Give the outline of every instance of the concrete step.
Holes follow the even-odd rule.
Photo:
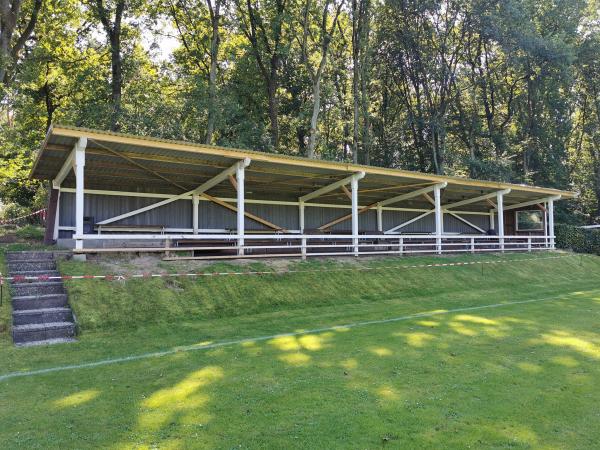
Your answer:
[[[49,270],[56,270],[56,265],[55,261],[51,260],[32,260],[28,261],[16,261],[8,262],[9,271],[26,271]]]
[[[12,335],[13,333],[13,342],[16,344],[21,344],[47,340],[52,339],[73,338],[75,335],[75,325],[71,322],[53,322],[49,323],[20,325],[13,326]]]
[[[14,296],[42,295],[55,294],[61,294],[65,293],[62,281],[52,281],[26,282],[17,282],[11,284],[11,291]]]
[[[47,308],[28,310],[18,310],[13,312],[12,320],[13,326],[21,325],[36,324],[59,322],[73,322],[73,316],[70,308],[66,307],[58,307],[54,308]]]
[[[66,294],[50,294],[46,295],[37,295],[13,296],[11,300],[13,311],[32,310],[48,308],[65,307],[68,305]]]
[[[52,252],[38,251],[26,251],[22,252],[6,252],[6,261],[10,263],[10,262],[17,261],[42,260],[54,260],[54,255]]]
[[[27,342],[19,343],[15,343],[15,346],[22,347],[38,346],[47,345],[51,345],[65,343],[72,343],[78,341],[74,338],[55,338],[53,339],[46,339],[38,341]]]
[[[14,271],[9,271],[9,276],[19,276],[30,277],[49,276],[53,276],[59,277],[60,273],[56,270],[18,270]]]

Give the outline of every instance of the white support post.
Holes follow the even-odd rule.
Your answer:
[[[472,237],[470,239],[470,247],[471,253],[475,253],[475,239],[476,238]]]
[[[194,194],[202,194],[220,183],[229,177],[231,174],[239,172],[240,167],[247,167],[251,162],[250,158],[246,158],[241,160],[204,183],[195,189],[187,192],[166,198],[166,199],[138,209],[98,222],[101,225],[105,225],[148,211],[188,197]]]
[[[244,253],[245,219],[245,190],[244,186],[245,182],[245,169],[246,165],[238,163],[236,171],[237,191],[237,223],[238,245],[238,255],[243,255]]]
[[[299,225],[300,233],[304,235],[305,221],[305,206],[304,201],[299,201]]]
[[[76,236],[75,249],[83,249],[83,241],[81,237],[84,233],[83,227],[84,219],[84,178],[85,156],[85,151],[87,144],[87,138],[80,138],[74,149],[75,153],[74,162],[74,166],[76,181],[76,206],[75,210],[76,220],[76,227],[75,234]]]
[[[547,206],[548,216],[548,230],[550,238],[550,247],[551,249],[555,249],[554,229],[554,203],[553,199],[549,199],[548,202]]]
[[[301,251],[302,259],[305,260],[307,255],[307,241],[306,237],[302,237],[301,240]]]
[[[549,244],[549,240],[548,237],[550,233],[549,234],[548,213],[548,203],[544,201],[544,248],[548,248]]]
[[[193,195],[192,193],[192,211],[193,233],[194,235],[198,234],[199,230],[199,195],[194,193]]]
[[[490,210],[489,215],[489,226],[490,230],[495,230],[495,218],[494,211],[492,210]]]
[[[441,204],[441,190],[439,185],[434,186],[435,222],[436,246],[436,250],[438,254],[442,254],[442,245],[443,223],[443,214]]]
[[[528,253],[529,252],[533,251],[532,250],[532,241],[531,237],[528,237],[527,244]]]
[[[383,232],[383,210],[381,204],[378,204],[377,207],[376,211],[377,213],[377,228],[378,232]]]
[[[60,219],[59,218],[60,210],[61,192],[59,188],[58,190],[58,194],[55,213],[55,220],[53,232],[53,241],[57,241],[59,234]]]
[[[497,204],[498,226],[498,233],[500,248],[501,251],[504,252],[504,207],[503,203],[504,191],[497,191]]]
[[[431,210],[423,213],[419,215],[392,228],[385,231],[384,234],[392,234],[396,232],[396,231],[417,221],[433,213],[434,211],[435,210]]]
[[[358,219],[359,221],[358,210],[358,176],[353,176],[351,180],[351,192],[352,214],[352,236],[354,256],[358,256],[359,252],[358,239],[358,232],[359,226]]]
[[[399,255],[402,256],[404,252],[404,238],[400,237],[402,238],[399,238]]]

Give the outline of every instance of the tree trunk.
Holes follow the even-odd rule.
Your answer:
[[[267,82],[268,108],[268,112],[270,124],[270,136],[273,149],[277,150],[279,145],[279,134],[278,115],[279,103],[277,94],[278,80],[277,74],[275,72]]]
[[[360,74],[360,64],[359,60],[360,48],[360,38],[361,34],[360,29],[360,21],[358,0],[352,0],[352,58],[353,62],[352,83],[353,109],[353,139],[352,143],[353,163],[358,163],[359,132],[360,102],[359,94]]]
[[[364,163],[369,165],[371,158],[371,128],[369,110],[370,108],[368,94],[369,62],[369,44],[370,26],[369,9],[370,7],[369,0],[362,0],[361,17],[361,26],[362,36],[360,37],[361,61],[360,67],[361,89],[361,105],[363,120],[363,129],[362,135],[364,158]]]
[[[26,26],[20,35],[16,38],[15,43],[11,45],[21,10],[22,0],[12,0],[12,4],[7,0],[0,0],[0,81],[5,87],[9,86],[11,79],[11,64],[16,63],[24,46],[33,33],[35,28],[43,0],[34,0],[33,6],[29,20]]]
[[[206,0],[210,12],[212,32],[210,48],[209,92],[208,101],[207,127],[205,143],[209,145],[213,143],[213,136],[215,128],[216,118],[217,77],[218,61],[218,55],[220,44],[219,28],[220,20],[220,14],[221,0],[217,0],[213,9],[213,7],[210,0]]]
[[[112,73],[111,88],[112,108],[111,129],[114,131],[119,131],[121,127],[120,119],[121,115],[122,78],[122,61],[120,49],[120,32],[113,38],[111,38],[111,65]]]
[[[317,133],[317,126],[318,116],[320,108],[320,75],[318,75],[313,84],[313,109],[311,117],[310,128],[309,143],[307,153],[307,158],[315,158],[315,152]]]
[[[101,22],[107,35],[110,46],[111,60],[111,99],[112,103],[111,128],[114,132],[120,130],[122,86],[123,82],[122,73],[121,38],[121,26],[123,14],[126,6],[124,0],[119,0],[116,4],[114,17],[114,21],[111,23],[111,15],[105,7],[103,0],[96,0],[95,6],[97,15]]]

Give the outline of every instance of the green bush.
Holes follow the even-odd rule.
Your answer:
[[[555,243],[557,248],[571,250],[580,253],[588,253],[600,255],[600,229],[583,229],[579,227],[565,224],[557,224],[555,227]]]

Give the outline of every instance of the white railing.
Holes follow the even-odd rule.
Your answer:
[[[234,233],[226,234],[131,234],[94,234],[73,236],[77,239],[88,240],[156,240],[167,243],[165,248],[120,248],[124,251],[163,251],[170,252],[195,251],[201,259],[241,257],[237,254],[241,249],[244,257],[287,256],[343,256],[468,253],[529,251],[554,249],[554,236],[506,236],[502,237],[491,235],[466,235],[398,234],[394,235],[376,234],[365,234],[356,236],[345,234],[293,234],[287,233],[265,234],[243,234],[245,245],[238,245],[238,235]],[[94,251],[90,249],[84,251]]]

